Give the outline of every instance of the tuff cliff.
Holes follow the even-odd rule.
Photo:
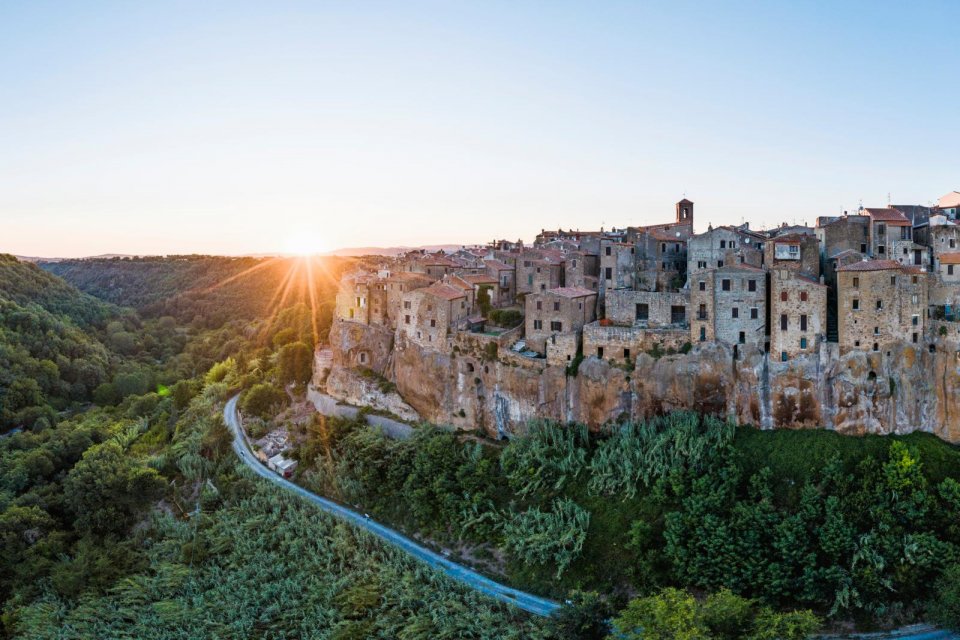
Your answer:
[[[341,370],[355,368],[360,349],[377,354],[370,367],[395,385],[397,393],[423,420],[463,428],[482,428],[494,438],[522,432],[527,422],[536,419],[582,422],[596,430],[606,423],[627,419],[638,419],[683,408],[733,418],[739,422],[767,428],[827,428],[850,434],[926,431],[952,442],[960,442],[960,372],[957,345],[938,339],[932,352],[922,345],[900,345],[881,352],[839,354],[836,344],[824,343],[816,354],[779,363],[758,349],[735,349],[714,342],[694,347],[689,353],[656,357],[640,353],[630,367],[615,366],[593,357],[584,359],[575,374],[560,366],[548,366],[544,360],[527,359],[483,339],[455,340],[450,354],[428,349],[382,329],[341,321],[330,334],[335,363],[326,387],[333,396],[354,399],[364,395],[356,389],[358,377]]]

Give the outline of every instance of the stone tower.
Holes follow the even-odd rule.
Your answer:
[[[693,209],[694,203],[685,198],[676,203],[676,222],[679,224],[688,224],[692,226],[693,222]]]

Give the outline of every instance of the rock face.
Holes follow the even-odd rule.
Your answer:
[[[779,363],[754,346],[736,349],[712,342],[693,348],[689,353],[659,357],[640,353],[632,366],[618,366],[593,357],[584,359],[574,376],[561,366],[548,366],[545,361],[527,359],[500,348],[494,357],[490,349],[456,348],[449,354],[426,349],[400,337],[384,353],[382,330],[368,327],[359,330],[342,327],[331,332],[334,365],[326,386],[331,395],[363,399],[354,389],[356,376],[342,370],[357,366],[354,359],[368,335],[377,340],[370,349],[384,376],[396,385],[397,394],[423,419],[464,429],[482,428],[494,438],[523,432],[529,420],[542,419],[583,423],[596,430],[606,423],[627,419],[640,419],[685,408],[765,428],[826,428],[849,434],[931,432],[950,442],[960,442],[960,360],[954,344],[936,342],[933,352],[921,345],[905,344],[877,353],[852,352],[841,356],[835,343],[823,343],[817,353]]]

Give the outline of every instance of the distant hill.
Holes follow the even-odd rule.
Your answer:
[[[287,302],[311,303],[309,280],[312,274],[314,288],[312,300],[326,315],[331,313],[341,270],[351,259],[335,257],[305,259],[295,258],[266,258],[189,255],[160,257],[72,259],[40,263],[42,268],[63,278],[75,287],[98,298],[118,305],[132,307],[149,317],[169,315],[183,322],[197,321],[208,327],[218,326],[231,319],[252,319],[270,313],[284,295]]]
[[[455,251],[466,245],[452,244],[443,244],[441,245],[432,245],[412,247],[364,247],[342,248],[328,252],[322,255],[331,256],[354,257],[367,255],[388,256],[392,257],[414,250],[427,250],[432,252],[441,251],[450,252]]]

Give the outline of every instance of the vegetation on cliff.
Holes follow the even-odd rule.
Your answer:
[[[653,596],[664,586],[704,593],[729,592],[769,611],[810,610],[835,621],[855,620],[863,626],[901,624],[940,610],[948,620],[951,595],[929,587],[955,570],[960,539],[960,451],[930,436],[848,438],[827,432],[761,432],[686,413],[677,413],[642,424],[624,424],[599,439],[590,439],[583,428],[534,424],[528,436],[501,447],[482,445],[441,430],[421,429],[415,439],[396,442],[357,422],[317,419],[298,453],[307,486],[369,510],[411,531],[429,535],[437,544],[461,549],[492,571],[502,570],[512,583],[561,598],[575,588],[610,594],[620,606],[631,592]],[[495,562],[504,553],[505,565]]]

